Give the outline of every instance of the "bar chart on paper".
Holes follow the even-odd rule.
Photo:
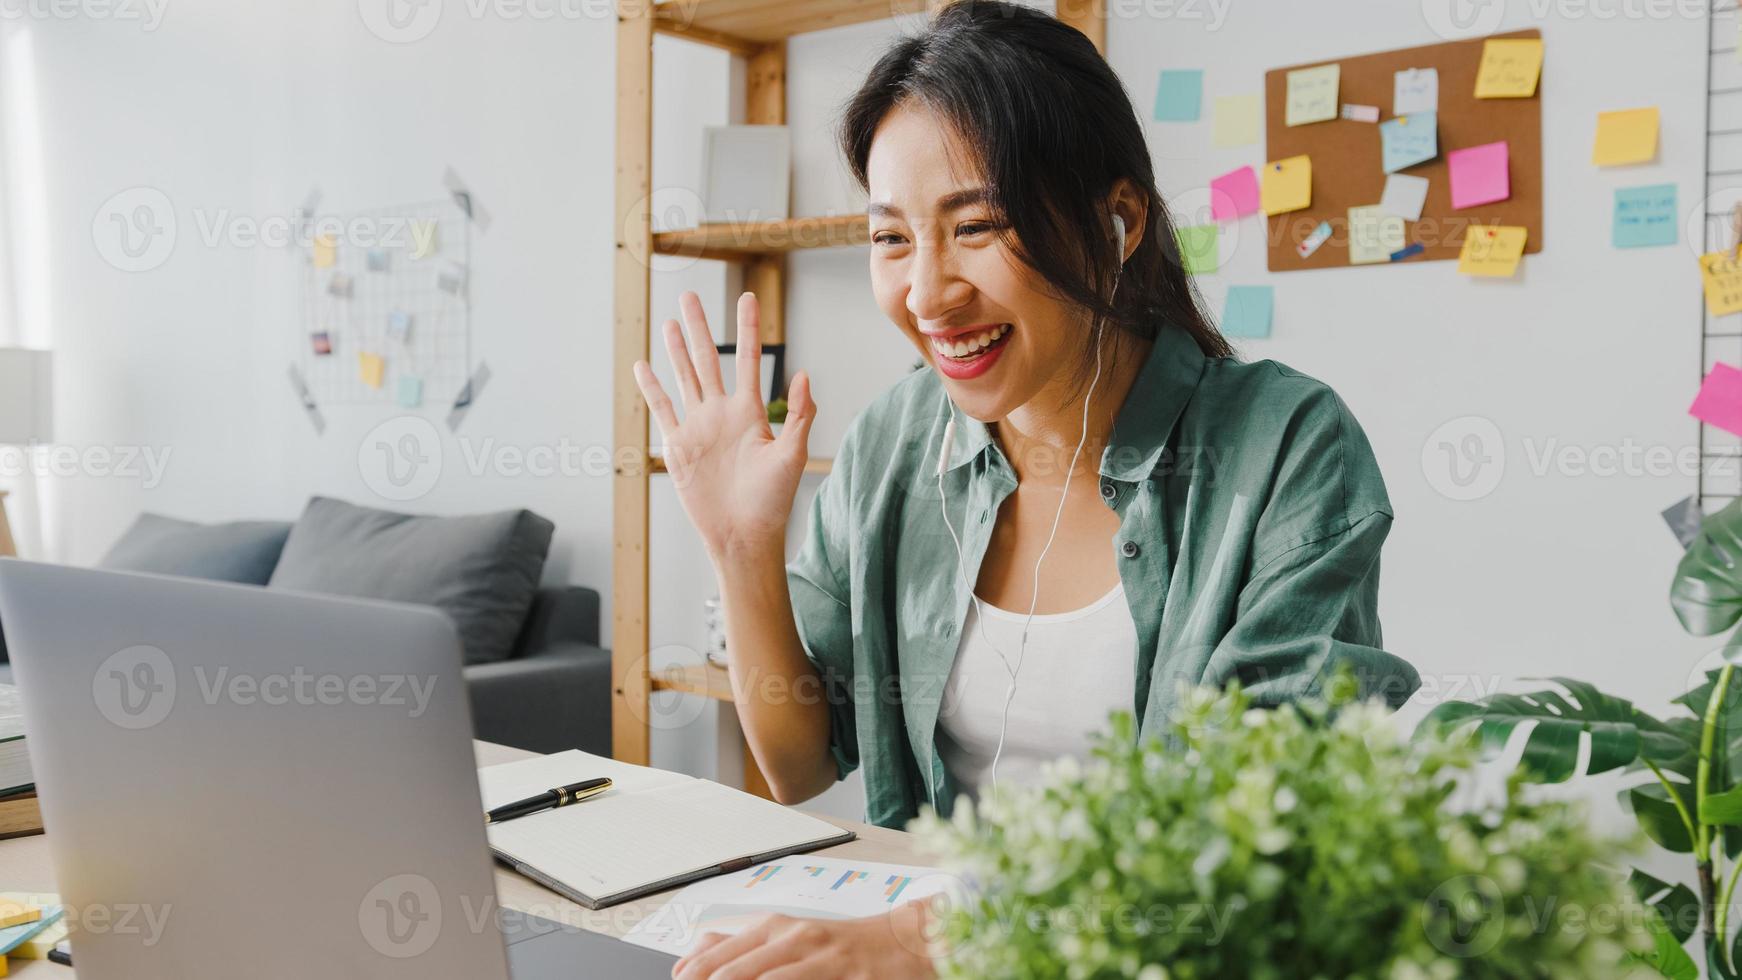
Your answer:
[[[736,933],[767,914],[837,919],[880,915],[900,904],[948,890],[956,879],[941,870],[916,866],[810,858],[803,863],[763,864],[689,885],[625,936],[626,941],[680,955],[688,951],[704,932]]]

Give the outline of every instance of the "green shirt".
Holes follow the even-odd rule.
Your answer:
[[[1176,682],[1220,685],[1237,678],[1262,707],[1318,693],[1340,663],[1353,667],[1364,696],[1381,695],[1395,708],[1417,689],[1420,677],[1408,663],[1382,650],[1377,605],[1380,549],[1394,516],[1369,443],[1347,407],[1331,387],[1276,362],[1207,358],[1184,331],[1163,328],[1118,415],[1099,468],[1101,499],[1121,517],[1111,545],[1139,639],[1131,705],[1143,734],[1162,734],[1178,702]],[[800,638],[821,676],[831,715],[830,746],[840,777],[863,767],[869,823],[900,828],[928,801],[947,816],[958,792],[934,750],[940,707],[978,573],[1000,505],[1016,486],[1016,476],[985,425],[957,412],[957,431],[943,478],[951,519],[961,539],[962,569],[940,510],[937,471],[947,402],[935,372],[923,369],[894,385],[853,422],[811,508],[805,538],[787,573]]]

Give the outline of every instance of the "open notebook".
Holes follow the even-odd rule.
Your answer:
[[[495,855],[526,876],[593,910],[788,854],[853,840],[854,833],[775,803],[714,782],[573,750],[484,768],[478,771],[484,807],[489,809],[560,786],[595,777],[610,777],[614,785],[605,794],[580,803],[487,826],[487,836]]]

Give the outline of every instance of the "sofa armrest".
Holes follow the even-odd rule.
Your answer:
[[[464,668],[476,738],[541,753],[578,749],[609,758],[612,748],[611,707],[611,652],[587,643],[560,642],[509,660],[477,664]]]
[[[578,642],[595,646],[600,645],[600,595],[596,590],[579,586],[565,585],[539,589],[527,613],[525,621],[515,643],[510,659],[520,658],[560,643]]]

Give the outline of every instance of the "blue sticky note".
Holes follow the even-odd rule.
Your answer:
[[[0,956],[10,952],[48,928],[61,919],[64,911],[61,905],[42,906],[42,913],[39,920],[10,927],[0,930]]]
[[[1158,121],[1196,121],[1200,119],[1203,75],[1202,70],[1162,70],[1160,74],[1154,107],[1154,119]]]
[[[1265,338],[1270,336],[1274,304],[1274,292],[1271,286],[1236,286],[1229,288],[1220,330],[1225,336],[1241,338]]]
[[[1615,195],[1612,235],[1614,247],[1621,248],[1672,245],[1678,241],[1677,220],[1677,186],[1672,184],[1617,188]]]
[[[413,375],[403,375],[398,378],[397,391],[397,402],[401,407],[414,408],[421,404],[423,389],[423,383],[421,378]]]
[[[1386,120],[1379,126],[1382,143],[1382,170],[1388,174],[1431,159],[1438,155],[1437,140],[1437,113],[1423,112]]]

